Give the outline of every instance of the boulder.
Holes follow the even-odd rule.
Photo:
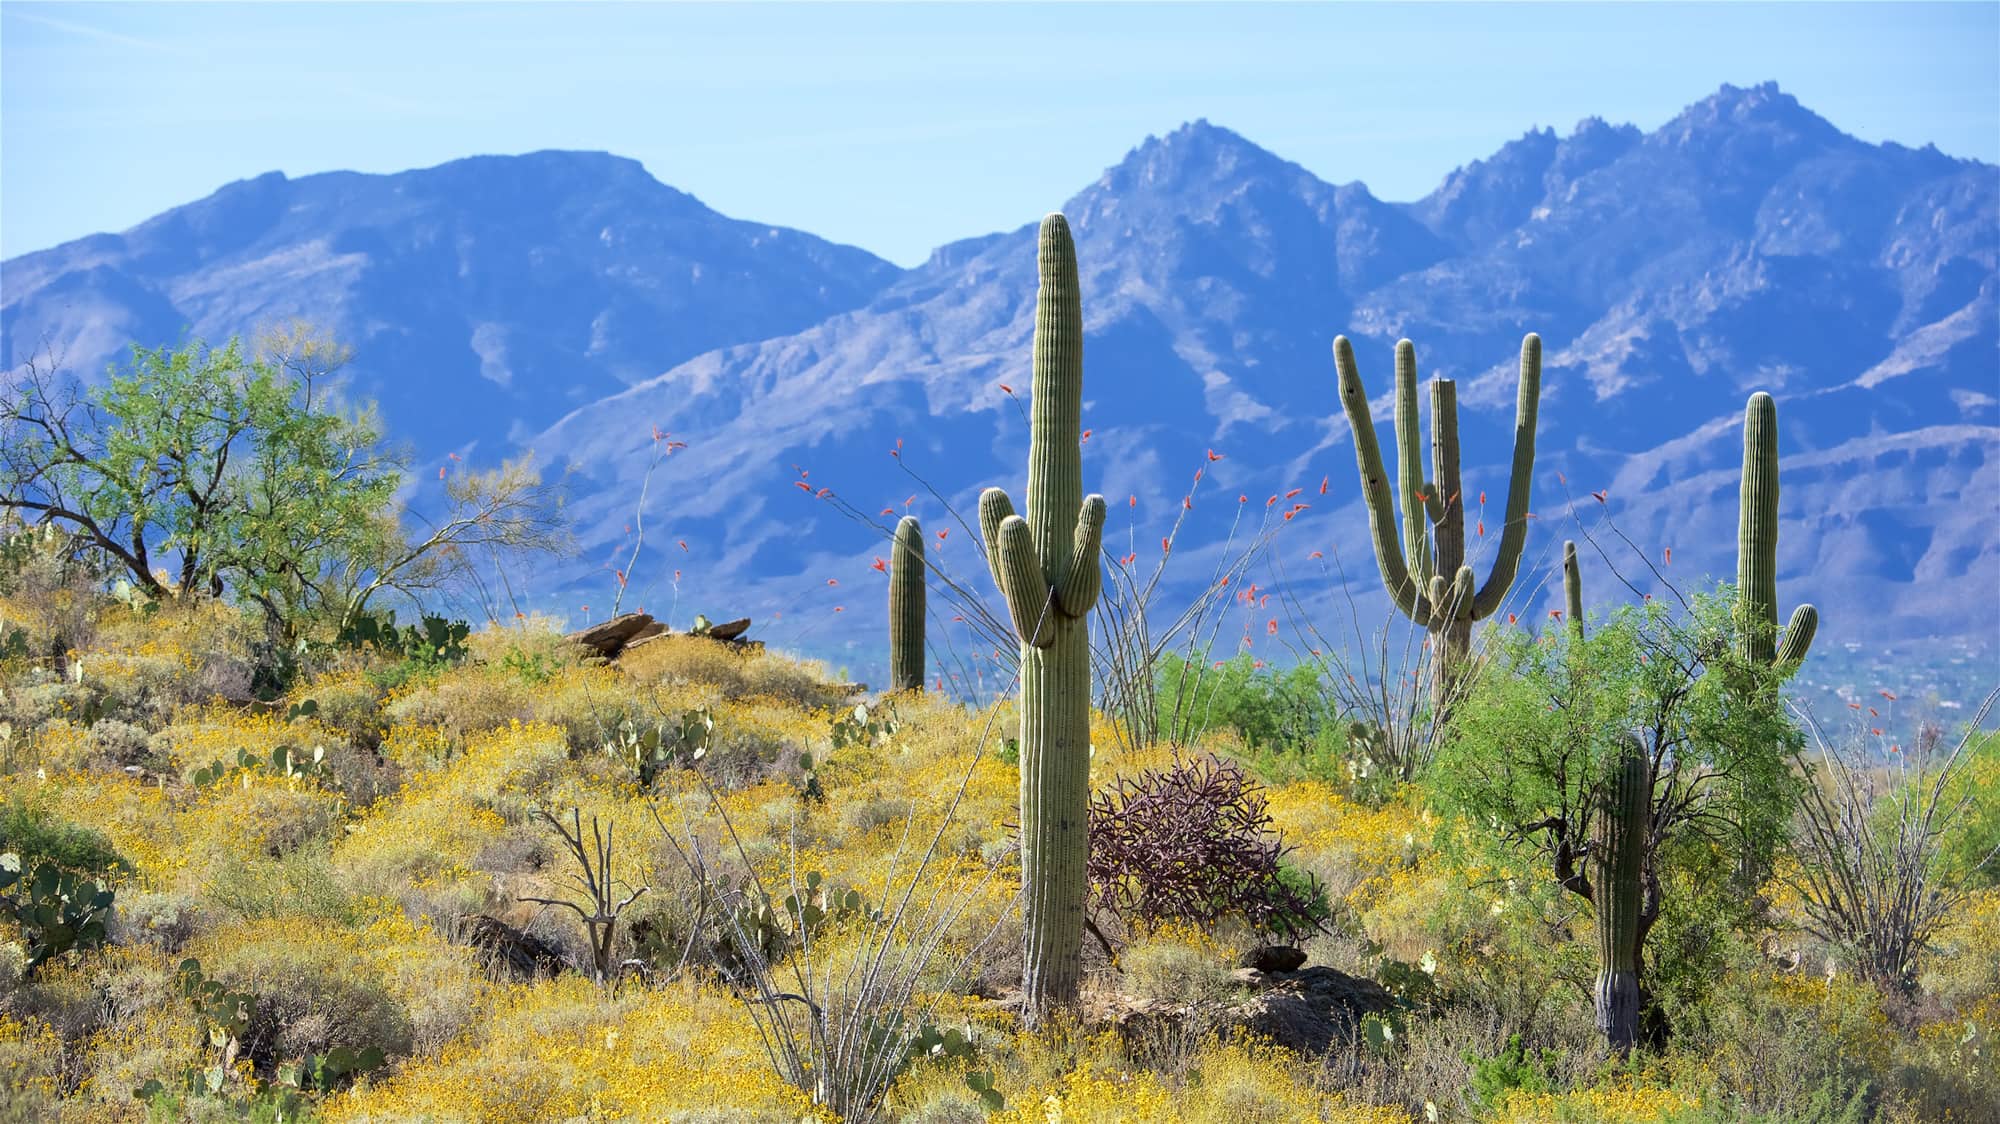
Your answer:
[[[1307,955],[1302,949],[1292,946],[1265,945],[1255,948],[1245,953],[1238,959],[1237,966],[1269,973],[1296,971],[1306,963]]]
[[[1267,988],[1255,994],[1231,1011],[1227,1021],[1256,1036],[1266,1038],[1281,1046],[1304,1053],[1321,1053],[1348,1037],[1366,1014],[1386,1012],[1395,1006],[1394,996],[1374,980],[1351,976],[1328,967],[1316,966],[1273,978]]]
[[[566,635],[567,640],[592,650],[598,655],[607,659],[615,658],[634,638],[643,634],[652,635],[665,629],[649,615],[644,613],[626,613]],[[646,630],[655,626],[655,632],[647,634]]]
[[[751,618],[742,618],[713,625],[706,634],[710,639],[729,642],[737,641],[751,625]]]

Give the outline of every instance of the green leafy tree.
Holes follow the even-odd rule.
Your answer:
[[[317,614],[337,628],[363,613],[372,599],[390,591],[413,595],[440,587],[505,551],[559,551],[568,546],[559,497],[524,458],[488,472],[464,471],[446,480],[443,516],[427,520],[398,505],[405,464],[386,448],[373,410],[348,408],[333,393],[333,379],[352,353],[308,324],[296,322],[263,335],[249,352],[238,339],[217,350],[197,340],[175,349],[134,347],[132,359],[98,388],[58,374],[58,363],[32,362],[8,376],[0,398],[0,506],[34,523],[59,525],[111,560],[149,598],[185,600],[231,594],[262,608],[274,634],[288,639]]]
[[[1650,985],[1648,937],[1665,916],[1672,931],[1715,920],[1687,916],[1726,907],[1716,899],[1686,890],[1725,876],[1744,841],[1765,846],[1782,832],[1797,801],[1798,781],[1790,766],[1800,741],[1797,730],[1774,708],[1758,704],[1776,671],[1735,654],[1727,597],[1698,597],[1684,614],[1657,602],[1620,609],[1588,638],[1577,629],[1552,628],[1538,638],[1520,631],[1495,637],[1495,659],[1458,713],[1430,773],[1432,789],[1447,808],[1491,830],[1483,837],[1505,863],[1527,853],[1539,861],[1555,884],[1591,903],[1601,919],[1616,894],[1598,854],[1608,837],[1599,821],[1614,807],[1613,786],[1643,759],[1644,800],[1636,830],[1637,870],[1620,862],[1621,877],[1637,876],[1637,1018],[1654,1039],[1664,1032]]]

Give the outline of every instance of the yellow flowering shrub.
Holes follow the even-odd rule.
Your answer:
[[[1699,1107],[1699,1100],[1679,1090],[1632,1084],[1616,1084],[1557,1094],[1511,1090],[1494,1115],[1495,1124],[1650,1124],[1670,1120],[1675,1113]]]
[[[611,994],[576,976],[499,989],[477,1030],[460,1037],[433,1058],[411,1062],[383,1080],[331,1098],[324,1109],[328,1124],[434,1121],[503,1124],[532,1120],[631,1120],[700,1119],[784,1122],[831,1118],[814,1112],[806,1096],[776,1078],[750,1021],[734,997],[686,985]]]

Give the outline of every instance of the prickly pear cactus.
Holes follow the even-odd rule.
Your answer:
[[[1101,535],[1106,509],[1102,495],[1083,496],[1080,443],[1083,329],[1074,245],[1065,216],[1051,213],[1040,226],[1039,281],[1033,346],[1031,437],[1026,519],[1016,514],[1004,490],[989,487],[980,498],[980,517],[987,558],[1020,640],[1020,804],[1025,917],[1023,988],[1030,1015],[1075,1000],[1079,986],[1086,888],[1090,698],[1091,690],[1088,615],[1099,596]]]
[[[925,557],[921,525],[914,516],[905,516],[899,521],[895,534],[890,565],[889,616],[891,659],[890,689],[922,691],[925,672]]]

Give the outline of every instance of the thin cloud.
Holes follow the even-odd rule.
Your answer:
[[[69,20],[42,15],[14,7],[8,9],[9,14],[23,21],[75,35],[158,53],[173,54],[188,54],[186,49],[171,43],[143,38]]]

